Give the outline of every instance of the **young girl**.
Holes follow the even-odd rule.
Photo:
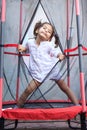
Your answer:
[[[50,73],[48,77],[46,78],[49,79],[54,80],[63,92],[66,93],[66,94],[75,105],[79,104],[78,103],[78,101],[75,96],[71,90],[61,78],[61,74],[59,73],[58,66],[54,67],[52,71],[51,72],[50,71],[57,61],[59,60],[63,60],[65,57],[62,53],[55,51],[55,49],[52,45],[52,44],[51,40],[54,35],[54,30],[53,26],[49,23],[48,22],[44,22],[44,23],[39,22],[37,23],[36,24],[34,30],[35,39],[33,39],[29,40],[26,44],[20,45],[18,47],[18,51],[21,52],[26,52],[24,51],[28,50],[30,54],[29,65],[29,70],[33,78],[30,82],[29,84],[22,94],[17,102],[17,106],[20,108],[23,107],[24,104],[28,96],[38,87],[39,87],[44,80],[47,75],[50,72]],[[55,37],[55,46],[59,45],[58,44],[58,38],[56,39]]]

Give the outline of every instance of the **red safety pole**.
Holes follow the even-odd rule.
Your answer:
[[[80,113],[81,125],[81,130],[86,130],[86,107],[85,92],[84,77],[82,59],[82,47],[81,40],[81,36],[80,32],[81,34],[80,27],[80,11],[79,0],[75,0],[76,14],[77,28],[77,33],[78,47],[79,60],[79,64],[80,78],[80,85],[81,93],[82,107],[82,113]]]
[[[86,107],[85,92],[84,77],[83,69],[83,65],[82,62],[83,64],[82,57],[82,49],[81,38],[80,23],[80,11],[79,0],[75,0],[76,14],[77,28],[77,33],[78,47],[79,60],[79,64],[80,78],[80,87],[81,93],[82,107],[82,113],[80,113],[81,125],[81,130],[86,130]]]
[[[5,19],[6,5],[6,0],[2,0],[2,4],[1,17],[1,29],[0,42],[0,119],[2,115],[2,99],[3,85],[3,73],[4,59],[4,53],[3,49],[4,41],[4,36],[5,32],[4,34],[5,30]]]
[[[85,112],[86,112],[86,106],[85,93],[85,88],[84,85],[85,87],[84,82],[84,75],[83,70],[83,66],[82,62],[83,64],[82,59],[82,50],[81,37],[80,32],[81,34],[80,29],[80,13],[79,0],[75,0],[76,14],[77,28],[77,34],[78,46],[79,60],[79,64],[80,78],[80,86],[81,92],[82,106],[82,111]]]

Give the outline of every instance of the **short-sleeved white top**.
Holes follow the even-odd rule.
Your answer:
[[[28,49],[30,54],[29,61],[29,71],[34,79],[40,82],[43,82],[44,78],[45,80],[48,79],[59,80],[59,79],[61,76],[60,72],[59,74],[59,70],[58,66],[55,66],[56,62],[57,63],[59,59],[57,58],[56,58],[58,54],[59,53],[60,53],[59,51],[55,51],[54,47],[53,47],[52,43],[47,41],[41,42],[39,46],[37,45],[35,39],[30,39],[28,42],[23,44],[23,46],[27,48]]]

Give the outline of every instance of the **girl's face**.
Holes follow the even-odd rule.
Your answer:
[[[44,25],[37,30],[38,32],[38,34],[37,37],[38,35],[40,39],[44,41],[50,41],[51,40],[52,32],[53,34],[53,29],[51,25],[46,23],[47,24],[42,24]]]

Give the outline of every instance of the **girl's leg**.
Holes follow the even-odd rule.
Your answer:
[[[17,102],[17,106],[20,108],[23,107],[24,104],[27,98],[36,88],[40,86],[41,82],[40,84],[39,82],[35,80],[31,80],[31,81],[28,86],[24,91],[20,97]]]
[[[66,93],[69,98],[75,105],[79,104],[77,99],[74,94],[64,81],[62,79],[57,81],[56,82],[60,88],[64,93]]]

